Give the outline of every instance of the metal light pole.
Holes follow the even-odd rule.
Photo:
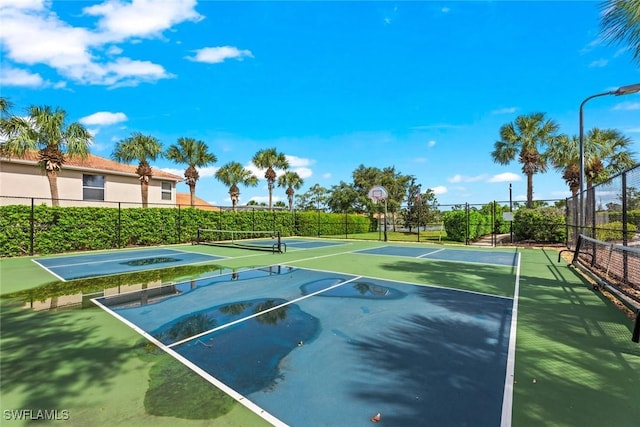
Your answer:
[[[584,200],[585,172],[584,131],[583,114],[583,108],[587,101],[597,97],[609,95],[621,96],[640,92],[640,83],[624,86],[623,86],[613,91],[604,92],[592,95],[583,100],[579,109],[579,148],[580,170],[580,183],[579,206],[580,217],[578,223],[578,227],[580,227],[580,233],[585,225],[585,220],[586,212]]]

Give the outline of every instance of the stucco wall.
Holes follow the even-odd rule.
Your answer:
[[[115,174],[103,171],[86,171],[63,168],[58,174],[58,187],[61,206],[114,206],[113,202],[123,202],[123,207],[134,207],[141,206],[141,187],[137,176],[133,175]],[[30,197],[44,200],[35,200],[37,204],[45,203],[49,205],[51,196],[47,177],[43,174],[38,166],[20,163],[1,161],[0,166],[0,197],[0,204],[5,205],[30,203]],[[150,206],[154,204],[169,205],[175,205],[176,201],[175,182],[167,180],[152,178],[149,183],[148,201]],[[105,202],[91,201],[83,201],[83,195],[82,176],[84,174],[105,175],[104,194]],[[162,185],[163,181],[171,184],[171,200],[162,200]]]

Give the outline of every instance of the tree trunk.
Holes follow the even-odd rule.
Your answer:
[[[190,203],[192,208],[195,207],[195,183],[189,183],[190,191]]]
[[[269,180],[268,183],[269,201],[269,207],[268,205],[269,210],[272,210],[272,196],[273,188],[274,186],[273,181]]]
[[[533,175],[534,174],[531,173],[527,174],[527,207],[532,209],[533,205]]]
[[[57,184],[57,170],[47,170],[47,176],[49,184],[52,204],[52,206],[59,206],[59,194]]]
[[[148,188],[149,184],[147,179],[143,179],[141,182],[141,187],[142,207],[147,209],[148,205]]]

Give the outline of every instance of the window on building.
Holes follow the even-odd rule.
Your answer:
[[[95,175],[83,174],[83,200],[89,200],[104,201],[104,189],[105,179],[104,175]]]
[[[162,182],[162,188],[161,199],[164,200],[172,200],[172,186],[170,182]]]

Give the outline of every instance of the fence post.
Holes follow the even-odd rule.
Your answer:
[[[345,211],[345,239],[348,239],[348,213],[349,212]]]
[[[623,246],[628,246],[628,241],[627,234],[628,230],[627,225],[628,218],[627,211],[628,204],[627,195],[627,185],[626,172],[624,172],[621,177],[622,179],[622,196],[621,200],[622,204],[622,218],[621,216],[622,224],[623,242]],[[623,279],[625,283],[628,283],[628,251],[624,250],[623,253]]]
[[[31,198],[31,202],[30,223],[30,255],[33,256],[34,254],[34,250],[35,228],[34,223],[35,219],[34,210],[34,198]]]
[[[465,245],[468,245],[469,243],[469,229],[470,225],[469,210],[469,204],[467,203],[465,203],[465,210],[466,224],[465,241]]]
[[[178,208],[177,227],[177,242],[175,243],[181,243],[181,207],[178,203]]]
[[[117,248],[121,248],[122,247],[121,240],[121,202],[118,202],[118,218],[116,226],[117,244]]]

